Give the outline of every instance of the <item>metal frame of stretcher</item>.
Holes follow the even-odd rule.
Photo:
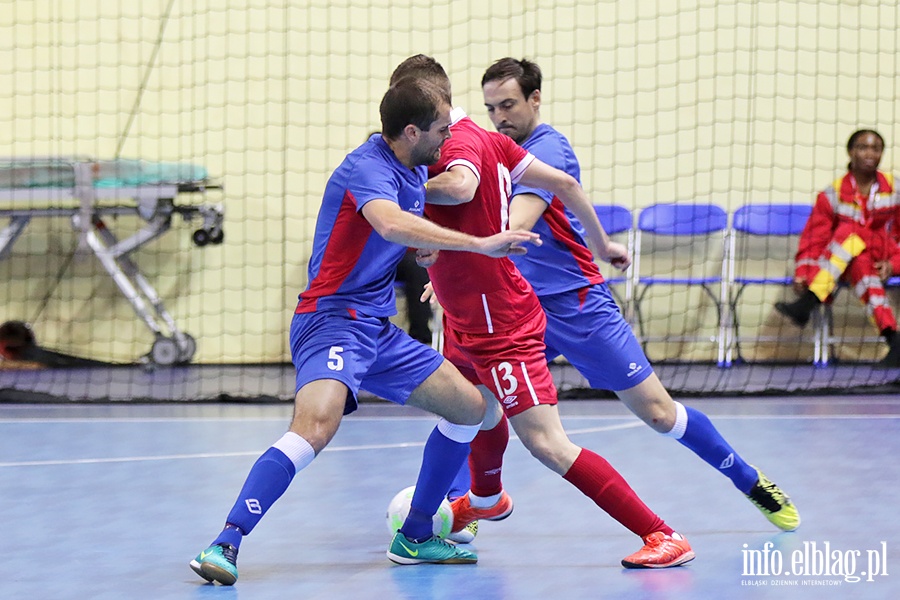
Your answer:
[[[102,187],[96,185],[99,162],[86,158],[54,158],[0,159],[5,166],[26,170],[37,165],[54,168],[72,168],[74,175],[74,185],[39,185],[0,188],[0,202],[10,203],[18,201],[37,200],[48,203],[76,200],[79,205],[70,207],[0,208],[0,216],[10,219],[8,225],[0,231],[0,261],[8,256],[14,243],[33,218],[68,217],[76,231],[80,232],[82,244],[89,247],[138,315],[155,336],[155,340],[144,360],[160,365],[190,362],[196,350],[196,341],[188,334],[180,330],[155,289],[128,255],[168,231],[174,214],[179,214],[186,222],[201,217],[202,225],[192,235],[195,245],[218,244],[223,240],[223,209],[222,204],[176,205],[175,200],[180,193],[204,193],[211,189],[222,190],[221,184],[204,179]],[[119,240],[107,226],[104,217],[136,214],[146,224],[125,239]],[[103,200],[120,200],[131,197],[133,205],[116,204],[105,206],[97,204]]]

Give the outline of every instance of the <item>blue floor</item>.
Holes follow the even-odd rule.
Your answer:
[[[618,561],[640,547],[640,541],[560,478],[531,458],[517,440],[510,444],[504,470],[505,485],[517,504],[507,521],[483,524],[474,544],[480,563],[469,566],[396,566],[384,557],[388,540],[384,510],[394,493],[415,481],[423,442],[434,422],[428,415],[384,403],[367,404],[345,420],[331,446],[306,469],[241,547],[239,581],[232,589],[205,583],[190,570],[187,562],[215,537],[253,461],[287,428],[291,405],[178,404],[0,405],[0,512],[5,518],[0,534],[0,599],[79,598],[377,599],[390,598],[594,599],[599,598],[900,598],[900,460],[900,397],[830,397],[822,398],[776,397],[684,401],[708,413],[735,448],[790,493],[804,519],[797,533],[778,533],[727,480],[672,440],[652,433],[615,401],[564,400],[560,409],[572,440],[605,456],[656,512],[691,541],[698,558],[684,567],[655,571],[624,570]],[[782,568],[779,576],[746,573],[751,552],[771,569]],[[811,560],[827,552],[831,574],[826,574]],[[809,574],[787,575],[805,565]],[[887,574],[869,575],[874,567]]]

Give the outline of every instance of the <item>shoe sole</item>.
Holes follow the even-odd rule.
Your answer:
[[[201,571],[201,576],[205,578],[209,581],[216,581],[223,585],[230,586],[234,584],[238,578],[225,570],[210,563],[202,563],[200,566]]]
[[[191,569],[199,576],[204,579],[208,582],[212,582],[214,580],[207,576],[202,570],[202,566],[199,562],[195,560],[191,560],[190,565]]]
[[[456,558],[444,560],[427,560],[405,557],[394,554],[388,551],[387,556],[391,561],[397,564],[402,565],[429,564],[473,564],[477,563],[477,559]]]
[[[791,526],[787,525],[780,525],[769,519],[769,521],[779,529],[786,532],[790,532],[794,531],[798,529],[801,523],[799,516],[796,524]]]
[[[642,568],[668,568],[678,566],[687,563],[695,558],[695,553],[692,551],[688,551],[669,563],[661,564],[642,564],[626,562],[623,558],[622,563],[623,567],[635,569]]]

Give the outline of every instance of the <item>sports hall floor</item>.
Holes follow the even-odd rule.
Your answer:
[[[0,567],[0,599],[283,599],[442,599],[753,598],[900,598],[900,435],[900,395],[691,397],[682,401],[707,412],[733,446],[791,494],[804,520],[798,532],[780,533],[724,478],[674,441],[652,433],[614,400],[562,400],[560,409],[572,440],[607,457],[656,512],[690,539],[698,558],[683,567],[663,570],[624,570],[618,561],[641,546],[638,540],[581,494],[529,456],[517,439],[511,442],[505,465],[505,484],[517,506],[505,522],[483,523],[475,543],[480,563],[466,566],[396,566],[384,557],[389,538],[383,515],[392,494],[415,481],[423,442],[434,422],[430,415],[380,402],[368,402],[346,419],[330,447],[301,475],[241,547],[239,582],[231,588],[207,584],[190,570],[187,563],[215,537],[253,461],[285,430],[291,411],[290,403],[0,403]],[[782,575],[745,575],[746,550],[762,551],[771,542],[765,563]],[[818,574],[811,558],[829,552],[831,569],[862,578]],[[788,575],[795,557],[811,571]],[[883,574],[871,576],[870,560]]]

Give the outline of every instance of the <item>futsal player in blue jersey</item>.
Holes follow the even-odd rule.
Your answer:
[[[725,440],[704,413],[673,400],[656,376],[631,328],[622,316],[588,249],[580,223],[551,192],[516,184],[513,189],[510,210],[510,229],[532,230],[540,234],[543,244],[526,255],[514,257],[514,262],[535,290],[547,316],[546,342],[548,361],[562,354],[588,381],[593,388],[613,390],[624,404],[655,431],[673,437],[731,480],[776,527],[790,532],[800,525],[799,513],[786,494],[757,469],[746,462]],[[489,67],[482,77],[484,102],[493,125],[541,160],[568,173],[580,181],[580,166],[566,137],[540,119],[542,75],[538,65],[530,61],[502,58]]]
[[[436,563],[453,564],[477,562],[476,554],[433,537],[431,520],[465,458],[486,410],[481,394],[443,357],[390,323],[388,318],[396,312],[393,281],[396,268],[408,247],[468,251],[498,258],[526,251],[519,244],[539,239],[533,232],[508,232],[488,237],[476,237],[435,225],[422,218],[428,165],[438,161],[443,143],[450,137],[450,98],[440,87],[408,79],[391,86],[380,103],[382,130],[348,155],[328,180],[316,225],[307,288],[300,296],[290,330],[292,359],[297,372],[294,412],[289,431],[272,445],[253,466],[219,536],[189,564],[205,580],[231,586],[238,578],[236,562],[239,545],[287,488],[297,472],[308,466],[336,434],[342,416],[355,410],[360,388],[399,404],[409,404],[432,412],[441,418],[427,442],[408,519],[393,538],[387,555],[399,564]]]

